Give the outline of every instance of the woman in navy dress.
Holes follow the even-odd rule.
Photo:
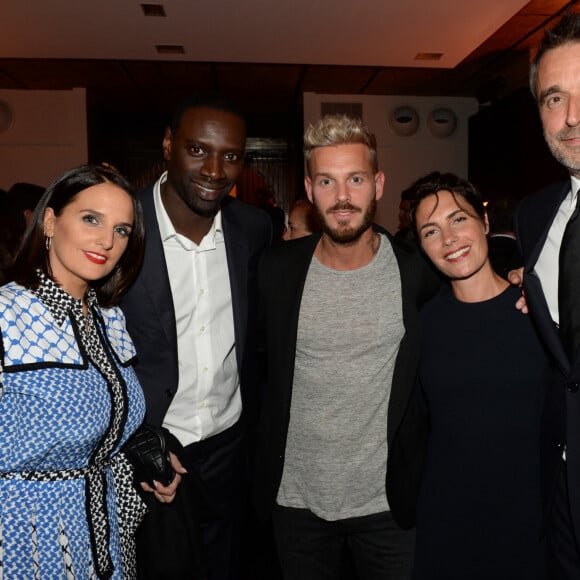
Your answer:
[[[416,508],[416,551],[414,578],[440,580],[505,580],[542,578],[544,574],[543,546],[540,540],[541,517],[539,439],[543,401],[550,374],[549,362],[528,318],[514,307],[521,292],[494,272],[489,262],[486,236],[489,226],[482,200],[474,186],[450,174],[433,173],[415,183],[411,211],[418,242],[430,261],[449,281],[450,287],[426,305],[422,313],[422,343],[417,388],[405,422],[426,421],[427,444]],[[407,423],[400,433],[413,432]]]

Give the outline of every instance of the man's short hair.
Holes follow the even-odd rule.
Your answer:
[[[180,125],[183,114],[187,111],[193,108],[202,108],[220,111],[230,113],[240,118],[245,124],[245,119],[243,114],[239,108],[231,101],[226,97],[222,95],[213,93],[199,93],[192,94],[178,105],[175,109],[170,127],[171,134],[175,135]]]
[[[317,148],[321,147],[334,146],[346,144],[364,144],[370,149],[372,167],[375,174],[378,170],[376,137],[360,119],[351,118],[345,115],[329,115],[324,117],[315,124],[309,126],[306,130],[304,137],[304,155],[307,165],[308,173],[310,173],[310,161],[313,151]]]
[[[580,42],[580,14],[574,13],[566,13],[552,29],[545,29],[544,35],[537,52],[530,66],[530,73],[529,77],[530,83],[530,88],[533,96],[538,102],[537,86],[536,88],[538,67],[541,60],[545,53],[552,49],[562,46],[568,43]]]

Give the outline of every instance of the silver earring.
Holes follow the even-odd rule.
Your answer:
[[[45,239],[45,246],[47,251],[49,251],[51,247],[51,242],[52,238],[48,236],[46,236]]]

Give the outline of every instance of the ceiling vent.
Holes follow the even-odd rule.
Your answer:
[[[170,55],[174,55],[185,54],[185,50],[183,45],[156,45],[156,49],[159,54]]]
[[[158,17],[166,17],[166,13],[163,5],[159,4],[141,4],[142,11],[145,16]]]
[[[418,52],[414,58],[415,60],[432,61],[439,61],[442,57],[444,53],[432,52]]]
[[[328,115],[334,115],[343,114],[350,118],[359,119],[363,119],[363,108],[362,103],[327,102],[321,102],[321,117]]]

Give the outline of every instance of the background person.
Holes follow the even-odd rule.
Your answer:
[[[309,200],[304,198],[296,201],[293,205],[288,216],[288,224],[282,237],[285,241],[311,235],[312,233],[320,231],[320,224],[314,206]]]
[[[29,222],[36,206],[45,191],[44,187],[38,185],[25,182],[16,182],[10,188],[7,194],[13,205],[13,206],[21,211],[27,224]]]
[[[14,206],[4,191],[0,191],[0,285],[7,283],[10,279],[10,271],[16,254],[26,227],[26,222],[24,216],[19,209]]]
[[[410,216],[411,193],[409,189],[407,189],[402,192],[399,206],[398,221],[398,228],[395,237],[410,241],[414,241],[414,232],[411,225]]]
[[[514,229],[514,219],[516,204],[515,200],[509,197],[502,197],[490,201],[486,207],[489,223],[488,245],[489,257],[492,268],[506,280],[509,272],[522,266],[523,262],[519,249]]]

